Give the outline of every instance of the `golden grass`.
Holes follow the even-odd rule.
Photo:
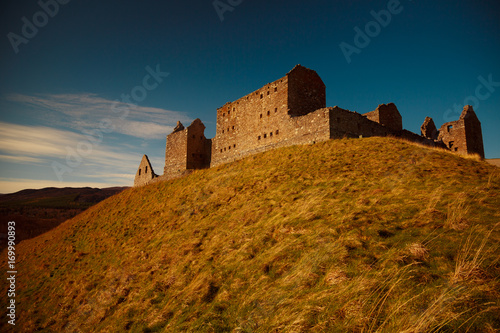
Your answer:
[[[498,329],[500,274],[498,257],[500,185],[497,169],[482,162],[388,138],[334,140],[316,145],[290,147],[260,154],[217,168],[193,172],[188,177],[128,190],[99,204],[48,233],[19,245],[18,327],[20,331],[191,332],[388,332],[486,331]]]

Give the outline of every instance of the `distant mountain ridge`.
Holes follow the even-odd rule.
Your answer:
[[[18,242],[22,240],[32,238],[53,228],[66,220],[75,216],[95,204],[105,199],[122,191],[129,187],[92,188],[88,187],[80,188],[73,188],[69,187],[63,188],[48,187],[43,189],[26,189],[13,193],[0,195],[0,247],[4,247],[8,221],[14,221],[18,224],[17,235]]]

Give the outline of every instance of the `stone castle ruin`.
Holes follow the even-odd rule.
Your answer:
[[[243,158],[250,155],[285,146],[313,143],[344,137],[394,136],[432,146],[442,147],[461,154],[477,154],[484,158],[481,124],[471,106],[465,106],[459,120],[443,124],[438,131],[431,117],[427,117],[421,127],[421,136],[403,129],[401,116],[397,108],[393,103],[379,105],[376,110],[363,114],[335,107],[326,107],[326,87],[319,75],[313,71],[298,64],[285,76],[235,101],[227,103],[217,110],[216,134],[214,138],[208,140],[204,134],[205,127],[200,119],[196,119],[186,129],[179,121],[171,134],[167,135],[164,172],[161,177],[155,174],[147,156],[143,156],[135,177],[134,186],[141,186],[153,182],[177,178],[197,169],[209,168]]]

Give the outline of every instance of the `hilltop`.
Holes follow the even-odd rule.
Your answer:
[[[317,144],[282,148],[251,156],[239,161],[205,170],[197,170],[187,177],[126,190],[101,202],[51,231],[17,246],[17,313],[16,328],[26,332],[40,331],[179,332],[413,332],[452,331],[491,332],[500,329],[499,308],[500,175],[498,169],[477,158],[469,158],[391,138],[374,138],[332,140]],[[0,327],[4,332],[8,325],[4,317]],[[3,296],[0,306],[7,307]]]

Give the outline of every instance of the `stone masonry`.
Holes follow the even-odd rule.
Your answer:
[[[148,158],[145,154],[142,158],[140,165],[136,173],[134,184],[134,186],[140,186],[145,185],[152,181],[154,179],[158,177],[154,172],[154,171]]]
[[[205,127],[199,118],[186,128],[179,122],[171,134],[167,135],[164,172],[163,176],[155,175],[146,154],[143,158],[136,174],[134,186],[139,186],[158,181],[180,177],[194,170],[208,168],[237,160],[256,153],[286,146],[319,142],[337,138],[347,137],[394,136],[429,145],[442,147],[464,154],[476,153],[484,158],[481,125],[471,106],[466,106],[459,120],[444,124],[438,132],[432,118],[426,117],[419,135],[403,129],[401,116],[395,104],[381,104],[373,111],[363,114],[335,107],[326,107],[326,87],[317,73],[298,64],[285,76],[235,101],[227,103],[217,110],[216,134],[213,139],[207,139],[204,134]]]
[[[465,106],[461,115],[458,120],[446,123],[441,126],[438,136],[438,140],[444,143],[449,150],[463,154],[478,154],[484,159],[484,151],[482,135],[481,124],[474,111],[472,106],[468,106]]]

